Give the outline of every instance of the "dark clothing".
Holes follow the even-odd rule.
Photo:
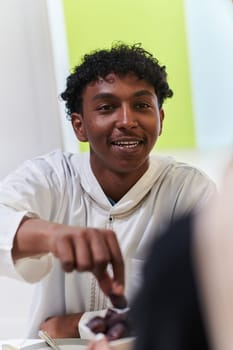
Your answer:
[[[192,252],[192,215],[180,219],[174,224],[158,239],[154,242],[144,269],[144,280],[143,285],[134,302],[131,315],[136,330],[137,338],[134,350],[210,350],[208,342],[201,312],[198,294],[198,290],[193,267]]]

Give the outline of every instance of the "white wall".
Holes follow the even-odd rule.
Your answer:
[[[189,48],[190,70],[192,86],[192,92],[196,131],[197,144],[200,149],[206,149],[229,146],[233,144],[233,100],[232,96],[233,88],[233,4],[232,0],[185,0],[187,39]]]
[[[62,148],[64,143],[61,125],[61,111],[58,99],[58,93],[53,51],[54,47],[51,42],[49,20],[48,22],[47,0],[36,1],[26,0],[0,0],[0,7],[0,90],[0,157],[1,161],[0,178],[4,176],[24,160],[39,154],[47,152],[55,148]],[[63,37],[58,37],[62,48]],[[65,123],[69,126],[69,122],[65,119]],[[59,4],[59,0],[54,3]]]
[[[70,128],[70,122],[65,120],[64,109],[58,99],[58,95],[62,90],[62,78],[64,83],[63,74],[66,74],[68,64],[66,48],[64,42],[64,30],[61,35],[59,31],[63,24],[61,16],[62,11],[60,0],[53,1],[53,11],[50,4],[45,0],[0,0],[0,7],[0,134],[0,157],[1,161],[0,172],[0,178],[6,175],[24,160],[49,151],[55,148],[69,149],[76,146],[74,135],[70,133],[70,138],[65,128]],[[26,319],[28,314],[33,287],[20,282],[0,277],[0,339],[11,337],[21,337],[25,333]],[[59,44],[55,47],[56,42],[50,42],[56,30]],[[56,48],[62,52],[54,52]],[[52,24],[48,21],[55,19]],[[67,140],[62,139],[65,134]]]

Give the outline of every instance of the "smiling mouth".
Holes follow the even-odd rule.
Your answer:
[[[124,148],[134,148],[143,143],[141,142],[143,141],[114,141],[113,140],[112,145]]]

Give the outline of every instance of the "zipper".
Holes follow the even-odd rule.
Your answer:
[[[107,297],[103,294],[102,290],[100,290],[98,283],[95,277],[93,276],[91,280],[91,294],[90,309],[91,311],[100,309],[104,309],[108,307],[109,303],[109,301]],[[106,229],[108,229],[112,230],[113,226],[113,216],[110,214],[107,219],[106,225]]]
[[[108,218],[107,227],[108,229],[112,229],[113,227],[113,216],[110,214]]]

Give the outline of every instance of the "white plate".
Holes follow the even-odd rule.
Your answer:
[[[59,346],[61,350],[82,350],[86,349],[87,343],[88,345],[89,340],[81,339],[74,339],[76,338],[71,339],[67,338],[68,339],[56,339],[56,342]],[[134,339],[136,338],[130,337],[126,338],[123,338],[118,340],[112,341],[109,344],[113,350],[131,350],[133,345]],[[20,347],[20,350],[51,350],[51,347],[48,346],[47,343],[39,341],[41,342],[37,343]]]
[[[74,338],[70,339],[66,338],[68,339],[56,339],[56,342],[59,346],[61,350],[81,350],[85,349],[88,342],[88,340],[80,339],[76,339]],[[21,350],[46,350],[53,349],[45,342],[40,342],[40,343],[29,345],[24,346],[19,349]]]

